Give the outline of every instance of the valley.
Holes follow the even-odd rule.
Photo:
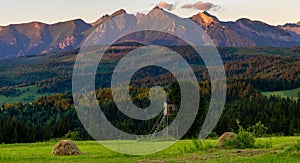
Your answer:
[[[0,26],[0,162],[207,162],[299,162],[300,144],[300,22],[275,25],[247,18],[240,18],[235,21],[223,21],[206,11],[196,13],[189,17],[183,18],[168,11],[176,7],[171,5],[168,10],[158,6],[145,13],[132,14],[123,9],[104,15],[92,23],[88,23],[81,19],[76,19],[49,24],[35,21],[27,23]],[[149,65],[134,72],[129,82],[120,80],[115,90],[122,90],[120,96],[114,97],[113,82],[116,67],[129,54],[137,49],[150,56]],[[165,131],[165,127],[174,123],[179,115],[183,117],[178,125],[184,125],[170,131],[174,133],[180,129],[188,128],[171,147],[160,152],[141,156],[116,153],[97,143],[92,133],[97,131],[104,135],[103,143],[115,145],[122,143],[129,148],[133,144],[140,144],[128,150],[140,151],[158,148],[175,140],[175,136],[169,134],[169,130]],[[64,139],[69,139],[75,142],[84,154],[77,156],[52,156],[51,151],[56,142]],[[148,107],[152,105],[151,97],[161,100],[161,104],[154,106],[160,112],[149,119],[134,118],[119,108],[118,102],[131,109],[135,106],[146,113]],[[176,52],[190,67],[195,79],[192,86],[198,86],[199,90],[189,89],[187,100],[182,100],[182,84],[187,82],[188,72],[179,60],[172,60],[172,52]],[[217,64],[223,64],[226,77],[226,84],[211,76],[210,68],[223,69]],[[207,60],[212,48],[221,55],[222,63],[217,60],[209,60],[211,67],[207,69]],[[164,64],[173,66],[180,71],[172,74],[168,68],[154,64],[158,55]],[[126,66],[119,69],[129,71],[135,68],[133,57],[125,62]],[[106,125],[132,136],[130,140],[106,128]],[[224,133],[233,135],[221,145],[215,146]],[[194,8],[198,5],[210,5],[210,8],[217,8],[211,3],[194,3],[181,8]],[[199,109],[192,115],[180,115],[181,110]],[[225,103],[224,108],[221,100],[212,102],[211,97],[224,95]],[[89,62],[82,62],[82,67],[76,67],[77,62],[87,56]],[[97,67],[92,67],[99,56],[100,52],[104,53]],[[89,109],[94,107],[103,112],[103,117]],[[185,127],[186,119],[194,119],[189,127]],[[198,139],[202,132],[208,135],[203,141]],[[215,86],[217,85],[226,90],[223,95]],[[94,124],[101,118],[106,120],[104,124]],[[204,55],[198,54],[195,46],[200,47]],[[182,83],[175,78],[179,74],[184,78]],[[159,50],[143,49],[149,45]],[[153,87],[160,87],[160,91],[156,90],[153,97]],[[213,129],[209,131],[203,131],[203,126]],[[128,112],[138,116],[134,109]],[[80,115],[87,118],[87,122],[81,119]],[[211,109],[211,103],[219,107]],[[90,74],[96,73],[92,78],[88,78]],[[161,131],[162,137],[155,135]],[[77,71],[87,73],[78,75]],[[83,90],[75,91],[86,85]],[[194,108],[193,99],[197,100]],[[193,39],[198,40],[194,46]],[[130,93],[122,94],[124,90]],[[81,114],[86,109],[88,113]],[[163,48],[170,50],[163,52]],[[203,125],[208,121],[210,125]],[[161,2],[164,6],[169,4]],[[129,105],[128,100],[134,104]],[[78,108],[78,103],[83,105]]]

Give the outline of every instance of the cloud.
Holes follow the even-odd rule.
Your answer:
[[[162,1],[157,5],[160,7],[170,11],[174,10],[176,7],[176,5],[167,3]]]
[[[221,7],[219,6],[209,2],[205,2],[199,1],[193,4],[186,4],[181,7],[181,8],[186,9],[194,9],[207,11],[213,9],[213,10],[217,10]]]

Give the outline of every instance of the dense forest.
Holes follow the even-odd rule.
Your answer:
[[[263,47],[259,48],[218,48],[223,59],[227,77],[227,96],[225,108],[218,124],[213,132],[219,135],[227,131],[237,132],[238,128],[237,119],[243,127],[247,128],[259,122],[268,127],[267,134],[284,135],[300,134],[300,101],[288,98],[273,96],[267,97],[262,95],[261,91],[285,90],[300,87],[300,48],[272,48]],[[53,95],[39,97],[34,100],[10,103],[4,102],[0,105],[0,143],[32,142],[45,141],[54,138],[64,137],[69,131],[78,133],[78,139],[86,140],[91,138],[81,124],[74,107],[71,93],[72,85],[72,68],[78,51],[54,54],[34,57],[28,57],[16,59],[0,60],[0,95],[6,97],[16,97],[23,93],[19,88],[34,86],[38,87],[37,94],[48,93]],[[101,84],[97,85],[97,99],[107,118],[116,127],[130,133],[140,134],[149,134],[158,117],[148,121],[139,121],[128,118],[118,110],[112,99],[109,83],[114,65],[127,49],[120,51],[110,51],[111,55],[103,61],[103,66],[97,73],[97,80],[102,80]],[[130,89],[133,102],[140,107],[147,107],[150,102],[148,98],[149,88],[156,85],[163,86],[167,92],[169,99],[179,106],[180,90],[174,76],[165,70],[154,68],[145,68],[134,75]],[[207,112],[211,92],[209,78],[206,68],[200,65],[192,67],[198,79],[201,90],[201,102],[196,120],[188,132],[183,138],[193,138],[197,137]],[[187,58],[194,64],[195,60],[187,50]]]
[[[76,112],[70,95],[66,94],[57,94],[59,95],[44,96],[30,103],[3,104],[0,111],[0,142],[8,143],[25,142],[33,142],[49,140],[49,139],[62,137],[70,131],[79,132],[79,139],[91,139],[82,126]],[[228,82],[227,102],[222,116],[214,132],[219,135],[224,132],[231,131],[237,132],[238,128],[237,119],[243,127],[249,127],[260,121],[268,128],[267,133],[279,135],[292,135],[300,133],[300,102],[287,98],[276,97],[272,96],[268,98],[262,95],[247,82],[233,80]],[[128,118],[118,110],[111,98],[111,93],[109,89],[101,89],[97,91],[97,97],[102,108],[110,122],[118,128],[129,133],[140,134],[149,134],[158,117],[152,120],[146,121],[139,121]],[[209,94],[210,90],[208,82],[200,83],[202,87],[201,92],[201,103],[196,120],[193,125],[184,138],[193,138],[197,137],[207,112],[209,100]],[[143,107],[149,102],[147,95],[147,89],[130,88],[136,94],[133,98],[133,102],[138,106]],[[180,97],[178,85],[174,83],[167,88],[170,99],[174,101]]]
[[[244,80],[252,83],[254,87],[260,90],[281,90],[300,87],[300,47],[284,48],[254,47],[256,48],[238,48],[220,47],[218,49],[224,63],[227,77],[233,79]],[[39,89],[39,93],[47,92],[54,93],[62,93],[71,91],[71,86],[73,68],[78,50],[55,54],[50,54],[32,57],[28,57],[0,60],[0,95],[12,96],[18,93],[16,89],[25,86],[36,85]],[[100,84],[95,88],[103,88],[107,87],[114,67],[124,54],[132,49],[131,47],[120,50],[110,50],[103,58],[102,64],[97,71],[98,80],[104,81]],[[194,58],[195,54],[185,48],[177,50],[185,54],[185,58],[193,67],[196,75],[199,81],[209,80],[209,76],[202,62]],[[158,83],[170,83],[174,82],[171,76],[166,80],[166,72],[152,74],[149,78],[145,77],[145,71],[136,75],[139,82],[146,83],[147,80],[149,85],[155,85]]]

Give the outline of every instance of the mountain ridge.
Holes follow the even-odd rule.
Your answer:
[[[29,23],[17,24],[13,24],[6,26],[0,26],[0,58],[4,58],[31,55],[37,55],[52,52],[58,52],[72,50],[79,48],[82,43],[96,28],[105,31],[102,37],[105,39],[113,33],[108,33],[103,29],[115,28],[113,27],[119,28],[119,32],[123,32],[123,28],[140,24],[148,19],[160,19],[164,18],[167,21],[172,21],[172,19],[179,16],[170,13],[159,7],[155,7],[146,15],[139,14],[135,15],[127,13],[123,8],[110,15],[107,14],[101,17],[93,23],[87,23],[80,19],[78,19],[50,24],[34,21]],[[216,45],[217,46],[242,47],[262,46],[281,47],[300,46],[300,22],[293,24],[286,24],[282,26],[273,26],[260,21],[254,21],[249,19],[243,18],[236,21],[223,22],[214,16],[205,11],[206,12],[200,12],[189,18],[180,18],[181,20],[190,19],[197,23],[211,38]],[[115,19],[111,27],[102,23],[112,19],[118,16],[122,17]]]

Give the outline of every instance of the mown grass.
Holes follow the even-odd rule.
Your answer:
[[[57,141],[53,141],[40,143],[22,144],[0,144],[0,162],[91,162],[89,163],[96,162],[300,162],[300,141],[300,137],[272,137],[270,138],[262,138],[256,139],[260,146],[256,144],[256,148],[240,150],[236,149],[224,149],[215,147],[217,140],[206,140],[202,141],[190,140],[184,140],[178,141],[169,148],[160,152],[152,154],[139,156],[120,154],[112,151],[104,147],[95,141],[81,141],[75,142],[79,148],[84,154],[77,156],[53,156],[51,153],[52,149]],[[263,144],[268,144],[271,143],[271,145],[261,146]]]
[[[276,91],[270,92],[262,92],[263,95],[268,96],[268,97],[272,95],[276,96],[280,96],[286,98],[288,97],[293,99],[294,100],[298,100],[298,92],[300,92],[300,87],[298,88],[297,88],[289,90]]]

